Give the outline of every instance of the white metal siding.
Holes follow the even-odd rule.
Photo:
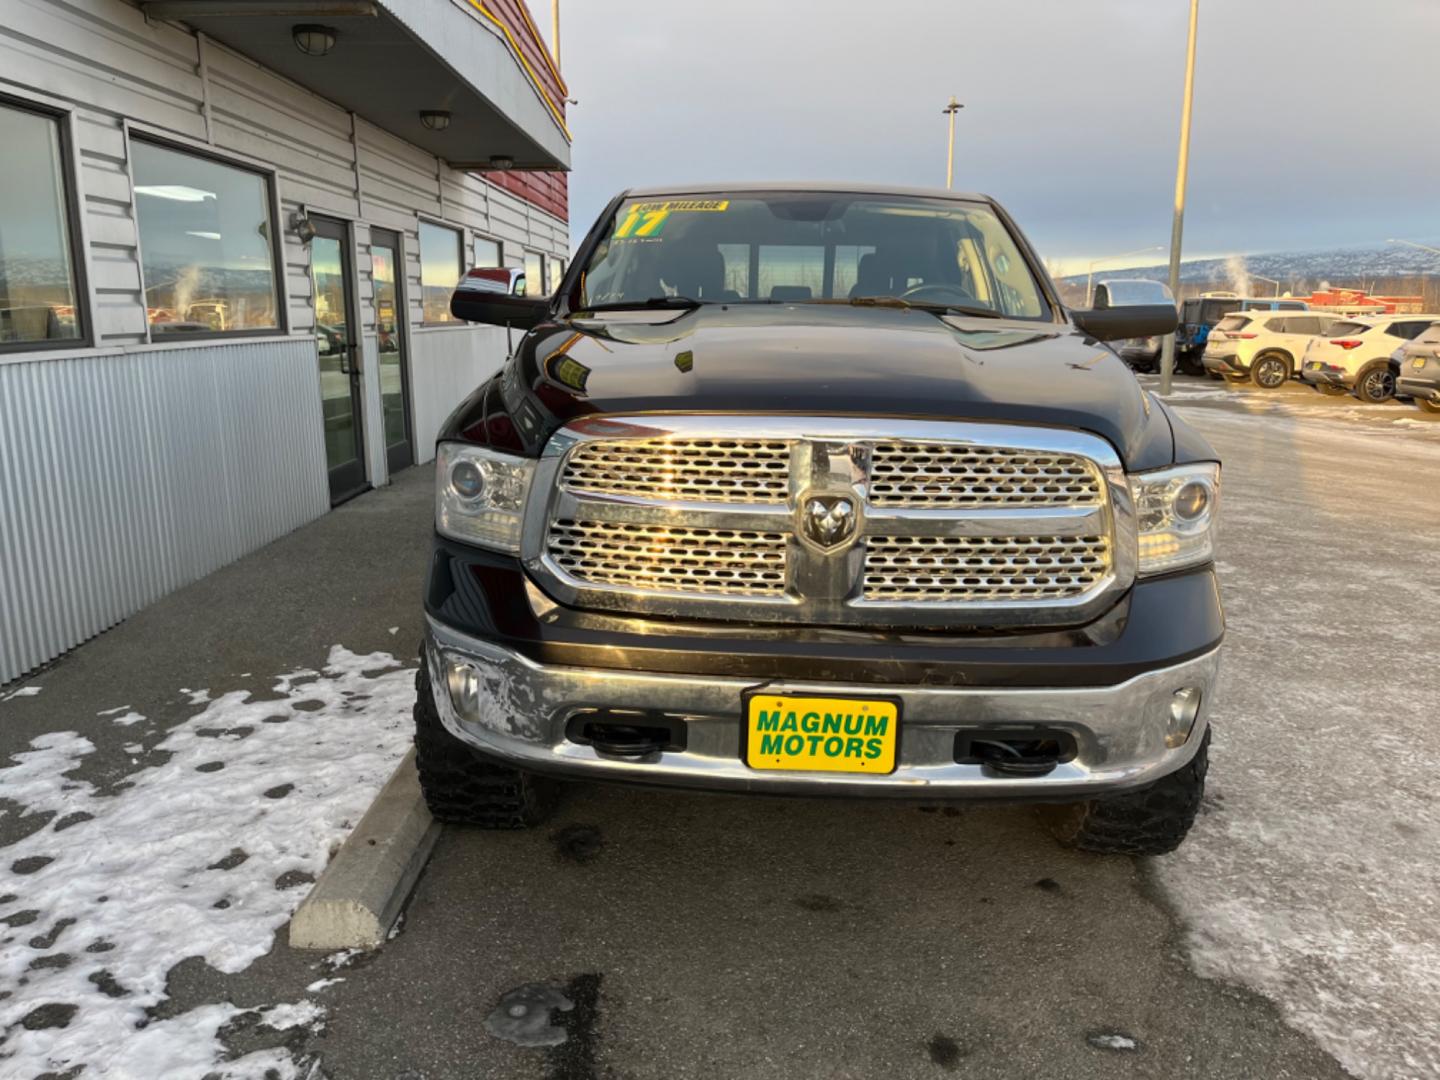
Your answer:
[[[418,463],[434,458],[435,438],[442,424],[461,401],[498,369],[504,358],[505,330],[488,328],[426,329],[413,334],[413,365],[427,369],[427,378],[416,381],[414,397],[415,437]],[[489,339],[476,349],[476,337]]]
[[[473,175],[451,170],[423,151],[240,55],[174,25],[150,21],[126,0],[4,0],[0,28],[0,90],[68,112],[96,348],[65,355],[0,356],[0,684],[82,641],[162,595],[223,565],[324,512],[328,504],[308,249],[289,226],[299,210],[352,222],[369,481],[387,483],[369,265],[369,226],[390,228],[402,236],[416,460],[429,460],[440,422],[505,359],[505,332],[491,328],[420,329],[418,223],[421,214],[464,229],[467,254],[476,235],[503,240],[512,260],[521,247],[568,257],[567,224]],[[288,316],[288,339],[149,346],[126,128],[237,158],[274,176],[280,215],[282,301]]]
[[[0,364],[0,684],[122,620],[150,602],[323,514],[329,505],[314,341],[301,338]]]

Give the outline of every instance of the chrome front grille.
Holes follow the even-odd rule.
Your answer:
[[[886,536],[867,536],[861,589],[864,600],[965,603],[988,601],[1064,600],[1080,596],[1095,587],[1109,569],[1109,540],[1102,535],[1066,537],[1036,536],[1010,538]]]
[[[786,537],[783,533],[558,519],[549,529],[548,550],[557,564],[575,577],[599,584],[627,587],[645,591],[762,596],[782,596],[786,580]]]
[[[569,491],[606,495],[633,495],[677,501],[782,504],[787,500],[791,442],[780,439],[748,439],[701,438],[697,439],[635,439],[598,441],[580,445],[566,462],[560,484]]]
[[[522,538],[522,559],[537,585],[568,606],[676,617],[813,624],[907,626],[1072,624],[1095,616],[1135,578],[1135,522],[1124,470],[1110,444],[1088,433],[1010,425],[804,417],[652,416],[582,419],[556,433],[540,458]]]
[[[874,445],[869,492],[870,504],[879,507],[922,507],[963,509],[996,506],[1057,506],[1096,505],[1103,499],[1100,475],[1090,462],[1073,455],[1045,453],[986,446],[963,446],[941,443],[884,442]]]

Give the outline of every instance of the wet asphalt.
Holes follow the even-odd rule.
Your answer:
[[[473,1078],[892,1077],[1345,1077],[1343,1070],[1256,994],[1196,977],[1185,964],[1177,923],[1145,860],[1086,856],[1058,849],[1029,807],[954,808],[856,801],[741,798],[573,784],[549,825],[523,834],[446,829],[405,913],[400,933],[383,948],[334,973],[345,980],[313,995],[328,1011],[323,1032],[290,1034],[289,1048],[329,1080],[457,1080]],[[360,653],[384,648],[409,663],[420,634],[419,596],[430,527],[430,471],[423,467],[142,612],[43,671],[44,695],[7,704],[0,751],[13,753],[47,730],[79,730],[98,744],[83,767],[91,782],[117,784],[135,767],[125,731],[94,721],[96,711],[124,704],[161,721],[152,739],[193,713],[181,688],[256,689],[275,673],[320,665],[334,642]],[[223,977],[195,959],[172,970],[166,1016],[218,999],[246,1006],[298,1000],[329,968],[319,956],[291,951],[279,935],[269,955],[241,974]],[[567,1036],[558,1047],[519,1047],[488,1034],[484,1020],[504,993],[537,982],[565,993],[574,1007],[554,1014]],[[1263,439],[1264,416],[1252,426],[1226,423],[1210,431],[1223,456],[1253,453]],[[0,819],[0,846],[39,826],[9,813]],[[236,1029],[227,1040],[239,1051],[265,1042],[255,1031]],[[1247,412],[1247,404],[1199,399],[1196,407]],[[1262,677],[1231,656],[1228,678]],[[1283,476],[1285,445],[1264,443]],[[1264,498],[1263,490],[1231,490],[1226,499]]]

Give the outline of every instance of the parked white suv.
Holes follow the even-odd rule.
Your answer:
[[[1301,358],[1318,335],[1326,334],[1340,316],[1318,311],[1249,311],[1230,314],[1221,320],[1209,333],[1202,360],[1207,371],[1223,375],[1230,381],[1249,379],[1264,389],[1277,389],[1299,371]]]
[[[1363,403],[1381,403],[1396,395],[1396,379],[1400,373],[1400,361],[1395,355],[1402,346],[1419,336],[1440,319],[1440,314],[1406,314],[1402,315],[1356,316],[1334,324],[1326,336],[1314,340],[1304,355],[1300,375],[1302,379],[1324,393],[1336,395],[1352,392]]]

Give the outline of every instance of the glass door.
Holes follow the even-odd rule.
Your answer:
[[[343,222],[314,217],[317,233],[310,245],[325,441],[332,506],[366,490],[359,362],[360,355],[353,309],[353,271],[346,228]]]
[[[400,270],[400,235],[387,230],[372,229],[371,257],[381,396],[388,471],[392,474],[413,464],[414,458],[409,401],[408,356],[406,333],[409,322],[402,288],[403,274]]]

